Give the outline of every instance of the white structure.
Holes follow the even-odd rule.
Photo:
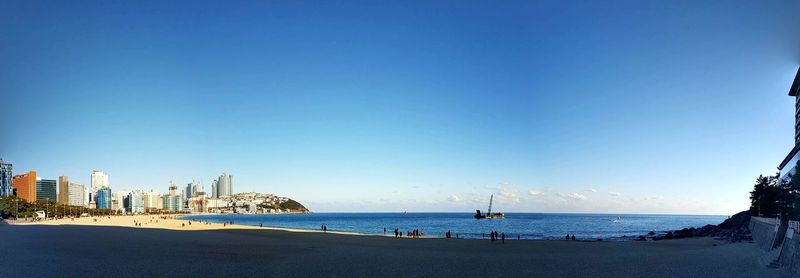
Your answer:
[[[84,185],[75,183],[69,182],[68,187],[68,205],[73,206],[86,206],[87,204],[85,201],[86,192],[86,188]]]
[[[143,195],[140,190],[134,190],[129,193],[125,197],[124,203],[126,212],[132,214],[137,214],[144,213]]]
[[[163,203],[162,198],[156,190],[152,190],[149,192],[147,192],[143,194],[143,206],[145,210],[159,210],[163,208]]]
[[[103,172],[98,170],[94,170],[92,173],[91,178],[91,191],[92,193],[96,193],[100,188],[105,187],[109,187],[109,178],[107,174]]]
[[[123,190],[115,191],[112,190],[111,205],[111,210],[117,212],[121,213],[125,213],[128,212],[124,204],[124,200],[128,195],[131,191],[127,190]]]

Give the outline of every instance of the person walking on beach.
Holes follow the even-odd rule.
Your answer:
[[[576,239],[575,235],[572,235],[571,240],[575,241]]]
[[[501,237],[502,244],[504,244],[505,238],[505,234],[503,233],[502,232]]]
[[[384,227],[383,230],[384,235],[386,235],[386,231],[387,231],[386,227]]]
[[[570,236],[568,233],[565,238],[566,240],[570,240]]]

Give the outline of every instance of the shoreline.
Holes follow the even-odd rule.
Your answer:
[[[232,215],[230,214],[204,213],[194,213],[190,214],[154,214],[97,216],[89,217],[54,219],[35,221],[26,221],[17,223],[7,220],[3,221],[10,225],[34,225],[53,226],[72,225],[106,227],[124,227],[138,229],[159,229],[179,231],[202,231],[225,230],[252,230],[281,231],[295,233],[309,233],[332,234],[372,237],[380,237],[395,238],[393,231],[387,230],[387,234],[344,231],[338,230],[330,230],[324,231],[316,229],[294,228],[271,226],[266,225],[260,226],[253,224],[227,224],[223,222],[215,222],[202,219],[189,219],[195,216],[222,215]],[[566,240],[560,237],[544,238],[523,238],[518,240],[529,241],[553,241],[576,242],[639,242],[638,235],[633,236],[609,237],[596,239],[580,238],[573,240]],[[435,235],[436,236],[427,235],[414,238],[403,235],[400,239],[447,239],[443,236]],[[486,238],[453,237],[449,240],[489,241],[488,235]],[[671,231],[655,231],[655,235],[663,235]],[[517,241],[516,236],[508,235],[507,240]],[[649,238],[643,241],[655,241]],[[646,233],[641,236],[650,237]]]
[[[145,276],[192,277],[222,276],[227,277],[428,277],[443,276],[466,277],[753,277],[778,278],[778,273],[759,265],[757,259],[761,254],[757,245],[745,242],[728,243],[710,238],[698,238],[643,242],[625,241],[506,240],[505,244],[479,240],[450,240],[442,239],[400,240],[390,237],[346,233],[264,228],[242,225],[203,224],[199,222],[169,218],[163,219],[156,215],[91,217],[0,225],[0,234],[9,250],[17,250],[17,256],[37,259],[7,262],[6,274],[10,277],[90,276],[139,277]],[[114,250],[113,257],[104,252],[91,252],[97,249]],[[141,227],[134,225],[134,220],[142,219]],[[104,267],[98,268],[96,263],[101,261]],[[159,223],[150,223],[154,216]]]
[[[212,215],[210,214],[153,214],[149,215],[122,215],[98,216],[75,218],[66,218],[51,220],[27,221],[15,223],[13,221],[3,220],[7,225],[31,225],[54,226],[71,225],[105,227],[122,227],[138,229],[158,229],[180,231],[203,231],[226,230],[257,230],[280,231],[296,233],[315,233],[366,236],[377,236],[384,237],[384,235],[330,230],[326,232],[318,230],[294,228],[288,228],[268,226],[260,226],[236,224],[226,224],[200,220],[186,219],[184,218],[199,215]]]

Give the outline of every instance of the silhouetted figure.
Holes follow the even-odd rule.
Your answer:
[[[568,233],[565,238],[565,240],[570,240],[570,236]]]
[[[386,235],[386,231],[387,231],[386,227],[384,227],[383,230],[384,235]]]
[[[503,245],[505,240],[505,235],[503,232],[501,235],[501,241]]]
[[[574,240],[572,241],[576,240],[576,237],[574,235],[572,235],[571,240]]]
[[[519,234],[517,238],[519,241],[521,239]]]

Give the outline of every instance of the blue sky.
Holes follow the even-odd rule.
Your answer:
[[[786,94],[800,62],[800,33],[795,15],[800,6],[797,1],[727,1],[720,3],[697,1],[540,1],[271,1],[169,1],[34,1],[4,1],[0,3],[0,156],[13,164],[16,173],[34,169],[47,179],[65,175],[88,185],[91,169],[108,171],[112,188],[166,191],[170,178],[183,185],[197,178],[209,191],[211,180],[223,172],[234,174],[234,191],[272,192],[297,199],[316,211],[468,211],[486,206],[489,194],[497,194],[497,208],[506,211],[731,214],[749,207],[748,192],[758,174],[772,174],[793,144],[793,100]]]

